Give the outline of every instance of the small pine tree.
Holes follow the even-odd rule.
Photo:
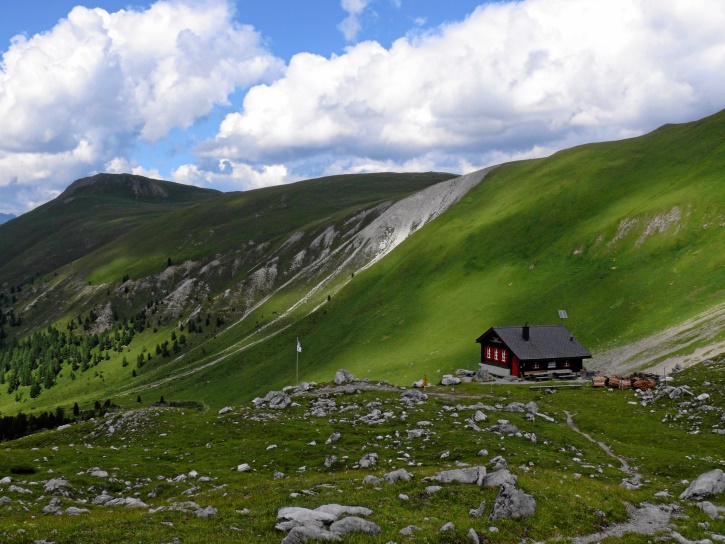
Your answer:
[[[136,402],[140,404],[142,401],[142,400],[140,396],[141,395],[138,395],[136,401]]]
[[[429,382],[428,377],[427,379],[427,374],[424,374],[423,382],[422,383],[423,387],[427,387],[430,385]]]
[[[75,402],[73,408],[73,415],[77,417],[79,415],[80,411],[79,406],[77,402]]]
[[[171,257],[168,257],[167,260],[167,267],[173,266],[172,265],[172,261]]]
[[[137,377],[137,373],[135,369],[133,369],[132,372],[132,377],[135,377],[133,378]]]

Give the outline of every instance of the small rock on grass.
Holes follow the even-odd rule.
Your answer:
[[[413,525],[410,525],[405,527],[399,531],[400,534],[408,536],[413,534],[414,532],[423,530],[421,528]]]

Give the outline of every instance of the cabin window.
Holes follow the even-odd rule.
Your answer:
[[[499,350],[498,348],[494,348],[493,352],[494,354],[494,360],[497,361],[499,360]]]
[[[501,361],[504,363],[508,362],[507,361],[507,354],[506,350],[502,349],[501,350]]]
[[[485,358],[489,360],[492,358],[491,355],[491,347],[486,347]]]
[[[534,370],[538,370],[540,367],[540,363],[538,362],[533,362],[531,366],[532,369]]]
[[[552,361],[548,362],[548,369],[555,369],[556,367],[556,361]]]
[[[571,365],[570,360],[569,362],[568,360],[563,362],[563,367],[569,368]]]

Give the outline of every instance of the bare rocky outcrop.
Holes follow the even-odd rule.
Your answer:
[[[482,466],[475,466],[443,471],[424,479],[424,481],[435,481],[443,483],[461,483],[482,485],[486,474],[486,468]]]
[[[535,512],[536,508],[536,502],[533,496],[527,494],[522,490],[516,488],[510,484],[503,484],[495,501],[490,516],[490,520],[497,520],[507,518],[523,518],[532,516]]]
[[[701,474],[695,481],[691,483],[687,489],[680,495],[680,499],[699,501],[709,496],[719,494],[725,492],[725,473],[720,469],[714,469],[714,470]]]
[[[283,409],[289,407],[292,402],[291,398],[285,393],[281,391],[269,391],[265,397],[261,398],[255,398],[252,402],[256,408],[262,408],[267,407],[273,409]]]

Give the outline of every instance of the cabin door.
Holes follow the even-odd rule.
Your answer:
[[[514,356],[512,359],[511,371],[511,375],[518,376],[519,374],[519,363],[518,358]]]

